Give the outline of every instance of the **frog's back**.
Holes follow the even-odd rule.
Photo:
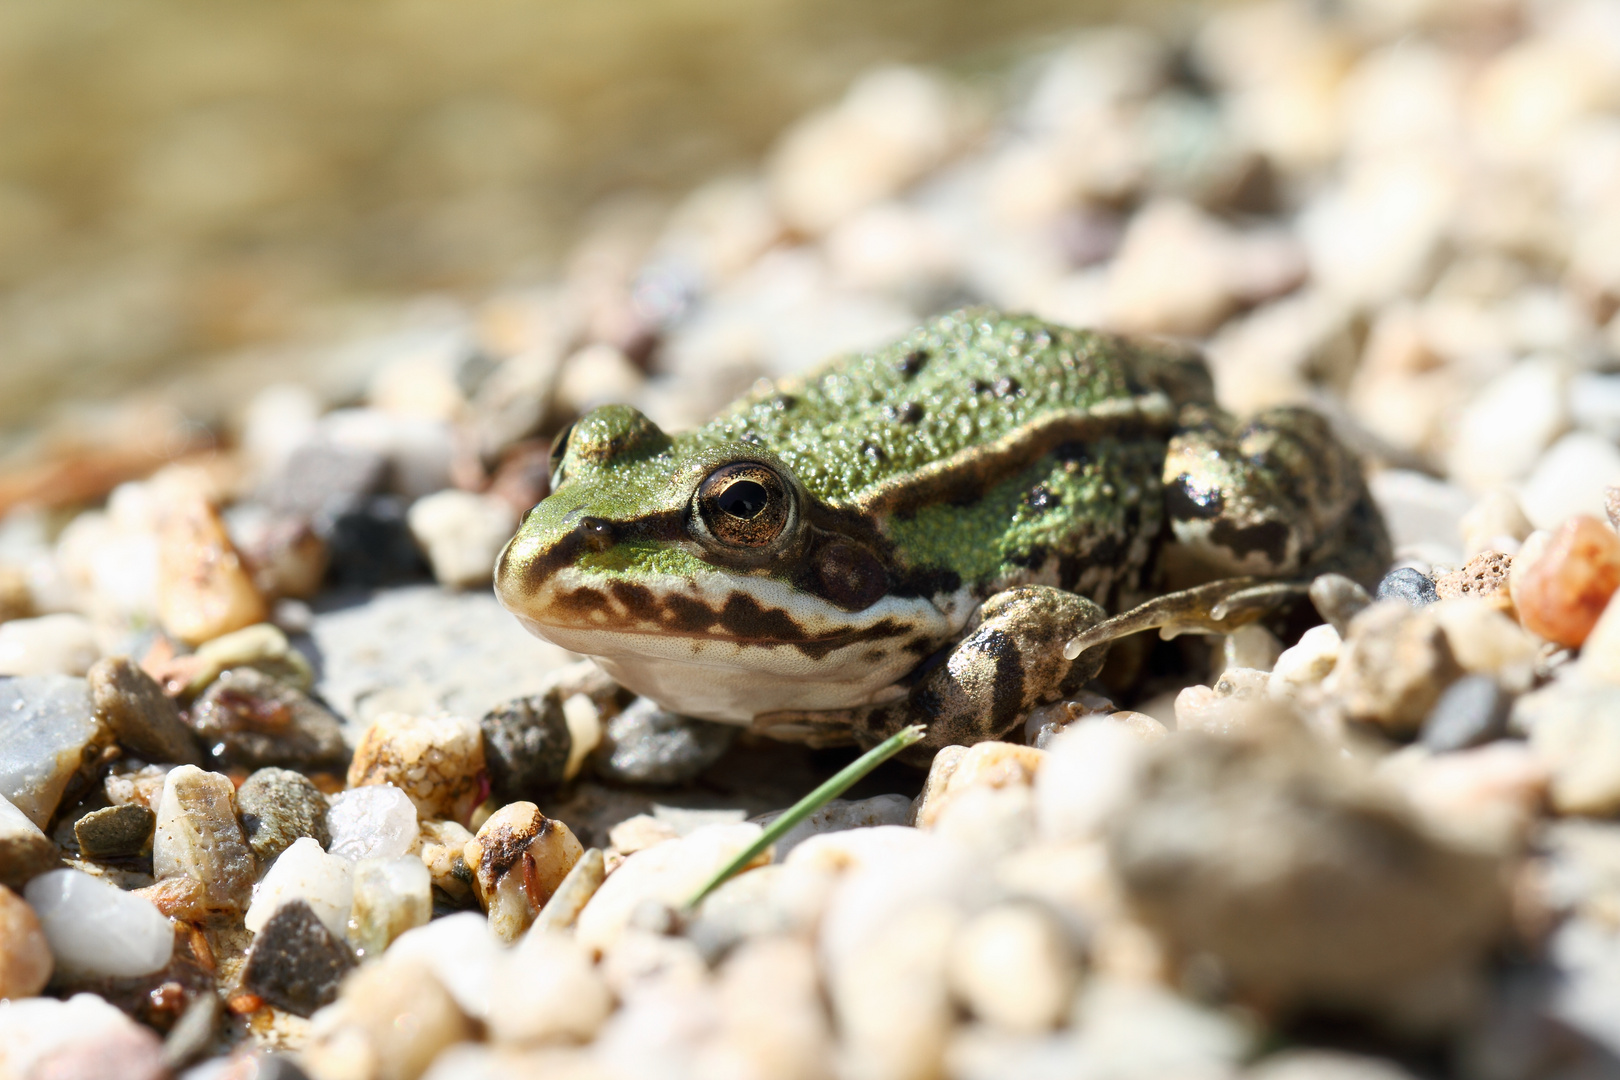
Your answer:
[[[699,440],[739,440],[767,447],[789,466],[808,491],[831,505],[871,505],[903,481],[914,494],[918,478],[963,472],[951,463],[983,460],[986,449],[1036,456],[1092,422],[1121,430],[1137,423],[1161,438],[1182,403],[1213,400],[1210,377],[1201,360],[1181,351],[1053,325],[1030,316],[1011,316],[984,309],[967,309],[938,317],[900,341],[881,350],[841,357],[803,378],[788,380],[740,402],[693,435]]]

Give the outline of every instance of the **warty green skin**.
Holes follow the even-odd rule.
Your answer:
[[[1215,408],[1208,371],[1189,353],[972,308],[942,316],[886,349],[836,359],[815,373],[762,388],[694,432],[670,436],[624,405],[595,410],[567,432],[551,495],[530,511],[496,567],[501,602],[537,634],[595,658],[620,683],[686,715],[757,726],[786,737],[871,744],[908,722],[929,723],[932,746],[996,737],[1032,706],[1074,688],[1095,673],[1100,656],[1053,660],[1066,638],[1149,593],[1173,548],[1178,585],[1234,574],[1289,576],[1337,568],[1364,579],[1379,572],[1388,547],[1354,462],[1313,414],[1283,409],[1244,426]],[[741,462],[762,465],[782,480],[789,521],[771,542],[747,548],[723,542],[699,511],[698,489],[715,470]],[[1346,552],[1335,536],[1367,550]]]

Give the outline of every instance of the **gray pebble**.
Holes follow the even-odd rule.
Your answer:
[[[278,908],[256,937],[242,972],[241,986],[275,1006],[302,1017],[309,1017],[319,1008],[335,1000],[339,982],[356,963],[348,947],[331,933],[303,900],[291,900]]]
[[[1415,608],[1435,602],[1438,598],[1435,584],[1431,578],[1412,567],[1401,567],[1390,571],[1379,583],[1376,592],[1376,600],[1396,599],[1404,601]]]
[[[125,749],[153,763],[202,764],[203,756],[195,732],[186,726],[175,703],[147,673],[126,657],[110,657],[98,661],[88,672],[87,679],[97,715]]]
[[[571,748],[571,737],[558,695],[545,694],[516,699],[492,709],[480,721],[486,765],[493,795],[503,803],[529,799],[562,783]]]
[[[1505,735],[1512,699],[1490,676],[1476,674],[1460,677],[1445,690],[1424,721],[1419,740],[1428,749],[1437,753],[1450,752],[1484,744]]]
[[[91,860],[135,856],[148,848],[156,824],[156,815],[147,807],[132,803],[92,811],[77,820],[72,828],[83,857]]]
[[[331,712],[304,693],[253,668],[238,667],[222,673],[192,708],[192,723],[218,761],[223,765],[255,768],[274,765],[301,768],[335,767],[345,765],[349,752],[343,740],[340,722]]]
[[[730,746],[739,729],[735,726],[683,717],[663,709],[649,699],[639,697],[608,723],[600,744],[592,753],[592,764],[599,776],[609,780],[646,785],[675,785],[688,782],[721,757]]]
[[[386,479],[387,461],[383,454],[372,450],[335,444],[322,440],[306,443],[290,456],[281,470],[264,484],[258,494],[258,499],[274,511],[309,518],[324,511],[329,514],[338,513],[379,490]]]
[[[1314,579],[1309,589],[1309,596],[1318,613],[1343,637],[1347,635],[1349,624],[1356,614],[1371,604],[1371,599],[1363,588],[1353,580],[1341,574],[1321,574]]]
[[[330,845],[330,836],[326,822],[328,800],[307,777],[293,771],[274,767],[261,769],[250,775],[237,792],[237,807],[247,841],[262,865],[266,865],[299,838],[313,837],[324,848]]]
[[[163,1054],[166,1063],[173,1069],[179,1069],[204,1056],[210,1049],[223,1013],[223,1006],[218,995],[208,988],[196,995],[164,1039]]]

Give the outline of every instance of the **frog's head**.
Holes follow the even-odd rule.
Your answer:
[[[587,414],[561,435],[553,449],[554,491],[529,512],[497,562],[495,580],[499,601],[531,631],[570,650],[594,656],[622,683],[675,709],[722,719],[744,719],[758,711],[759,679],[726,684],[727,672],[810,682],[854,666],[853,651],[864,648],[865,667],[892,668],[917,661],[900,647],[932,619],[920,611],[917,600],[891,597],[890,576],[873,537],[852,535],[846,519],[815,500],[778,457],[746,442],[666,434],[642,414],[627,406],[606,406]],[[720,698],[719,706],[693,703]],[[892,649],[892,663],[877,662]]]

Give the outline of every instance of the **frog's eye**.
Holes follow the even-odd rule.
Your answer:
[[[758,547],[772,542],[783,532],[791,515],[791,498],[787,486],[773,469],[758,463],[747,462],[727,465],[710,474],[698,490],[698,509],[710,534],[725,544],[744,547]]]

